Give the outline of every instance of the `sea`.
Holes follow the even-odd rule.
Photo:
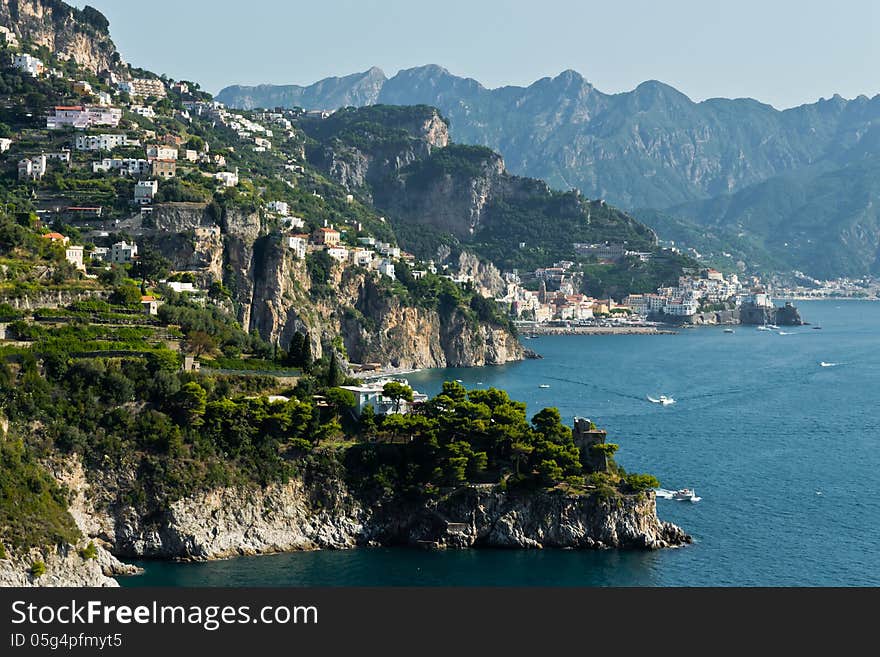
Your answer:
[[[808,325],[763,332],[747,326],[684,329],[672,335],[553,336],[524,340],[544,358],[495,367],[422,371],[405,376],[417,390],[434,395],[446,380],[460,380],[467,388],[499,387],[526,403],[530,414],[549,406],[557,406],[567,423],[577,416],[587,417],[608,431],[608,440],[620,445],[616,460],[630,472],[652,472],[666,489],[694,488],[699,502],[657,499],[658,516],[681,526],[695,538],[692,546],[660,551],[499,550],[425,551],[401,547],[305,552],[191,564],[143,561],[144,575],[119,578],[122,586],[875,586],[880,583],[880,302],[829,300],[796,302]],[[664,394],[676,400],[666,407],[647,400]]]

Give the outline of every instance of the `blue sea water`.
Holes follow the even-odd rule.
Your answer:
[[[468,388],[496,386],[527,403],[530,414],[546,406],[557,406],[567,422],[577,415],[588,417],[609,432],[609,441],[620,444],[617,460],[629,471],[652,472],[666,488],[692,487],[702,499],[696,503],[657,499],[659,517],[675,522],[694,536],[694,544],[681,549],[652,552],[618,551],[515,551],[487,550],[428,552],[403,548],[298,553],[197,564],[144,563],[146,574],[120,580],[126,586],[540,585],[559,586],[779,586],[802,585],[839,586],[880,585],[880,476],[880,303],[853,301],[800,302],[802,317],[823,330],[804,326],[769,333],[738,325],[732,335],[714,327],[685,330],[674,336],[565,336],[536,338],[526,343],[545,357],[500,367],[426,371],[406,377],[422,392],[436,394],[444,380],[460,379]],[[673,396],[677,403],[666,407],[648,402],[646,396]]]

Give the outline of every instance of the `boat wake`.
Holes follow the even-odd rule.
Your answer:
[[[654,398],[648,395],[646,399],[652,403],[664,405],[664,406],[671,405],[675,403],[675,399],[661,394],[659,398]]]
[[[656,497],[663,499],[672,499],[673,495],[674,495],[674,491],[668,490],[661,488],[657,488],[659,489],[655,489]]]

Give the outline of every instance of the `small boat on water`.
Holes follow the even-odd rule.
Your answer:
[[[650,396],[647,397],[648,401],[652,402],[652,403],[664,405],[664,406],[674,404],[675,402],[674,398],[664,395],[660,395],[659,398],[654,398]]]
[[[760,325],[756,327],[758,331],[771,331],[772,329],[767,325]]]
[[[694,489],[684,488],[673,492],[671,499],[679,501],[687,501],[696,502],[702,499],[696,495]]]
[[[550,388],[550,385],[548,384],[539,384],[538,388],[545,388],[543,389]]]
[[[726,333],[731,334],[735,333],[735,330],[731,328],[725,328],[723,332]]]
[[[820,326],[812,326],[813,330],[820,330],[823,328]]]
[[[774,324],[769,324],[767,325],[766,325],[768,329],[772,330],[776,330],[780,327]]]
[[[822,367],[833,367],[837,365],[837,363],[823,361],[818,364]]]

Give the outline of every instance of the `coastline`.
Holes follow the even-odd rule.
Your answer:
[[[562,326],[538,326],[522,332],[523,337],[555,335],[673,335],[679,332],[670,328],[662,328],[650,326],[574,326],[567,327]]]

